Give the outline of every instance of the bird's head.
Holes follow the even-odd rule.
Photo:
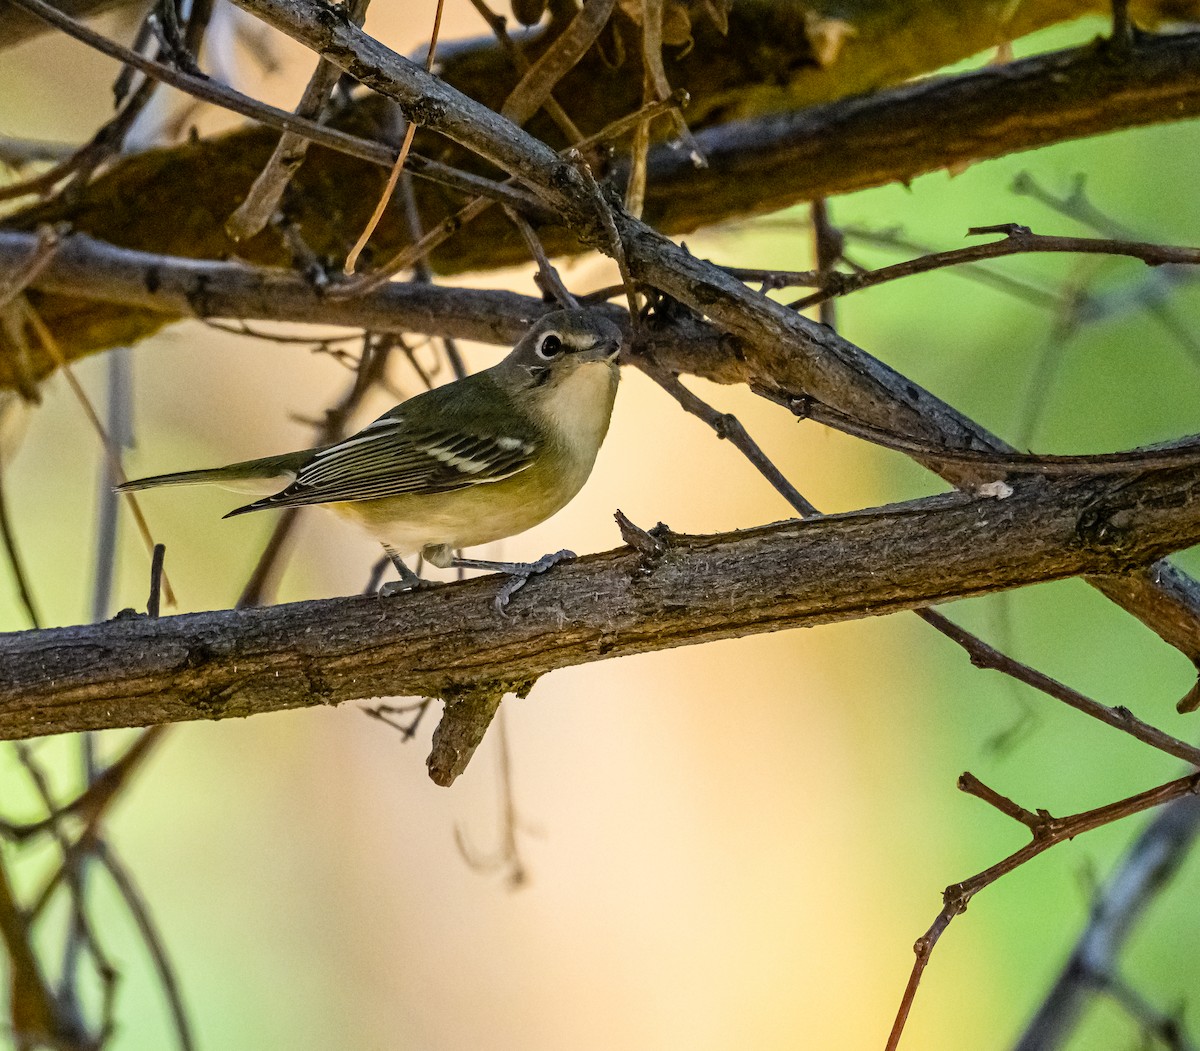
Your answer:
[[[552,312],[539,319],[516,345],[501,367],[523,380],[522,386],[541,388],[558,385],[582,369],[592,370],[588,366],[603,366],[615,373],[622,337],[620,329],[608,319],[592,311],[575,309]]]

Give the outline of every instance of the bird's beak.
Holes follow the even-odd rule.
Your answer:
[[[584,361],[597,361],[608,362],[615,358],[620,350],[620,342],[616,340],[602,340],[596,342],[579,354]]]

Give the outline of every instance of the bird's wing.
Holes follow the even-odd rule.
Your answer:
[[[316,452],[298,472],[295,481],[281,492],[237,510],[230,514],[267,507],[375,499],[411,493],[443,493],[507,478],[529,468],[538,449],[530,435],[482,433],[479,427],[469,433],[449,427],[413,428],[401,415],[386,415],[346,440]]]

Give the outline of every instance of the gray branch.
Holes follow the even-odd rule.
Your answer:
[[[491,607],[498,578],[487,577],[390,598],[352,597],[237,611],[204,612],[164,618],[124,617],[102,624],[0,635],[0,736],[15,738],[90,729],[237,716],[380,696],[457,694],[501,688],[522,693],[545,672],[607,658],[783,629],[861,618],[1075,575],[1124,573],[1200,539],[1200,467],[1027,480],[1006,499],[954,493],[873,510],[703,537],[662,536],[662,550],[620,549],[563,564],[516,595],[506,618]]]

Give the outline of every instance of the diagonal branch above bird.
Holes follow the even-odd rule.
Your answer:
[[[498,365],[413,397],[392,409],[354,435],[328,446],[244,461],[222,467],[174,472],[130,481],[117,488],[122,492],[172,485],[212,483],[236,491],[267,494],[224,517],[275,507],[321,505],[359,523],[383,545],[402,579],[383,586],[382,595],[410,589],[424,582],[401,558],[415,551],[438,568],[475,568],[507,573],[510,578],[494,600],[499,612],[525,580],[573,554],[565,549],[528,564],[461,558],[455,551],[512,536],[539,524],[566,505],[585,484],[608,429],[619,379],[620,330],[610,320],[587,310],[563,310],[542,316]]]

